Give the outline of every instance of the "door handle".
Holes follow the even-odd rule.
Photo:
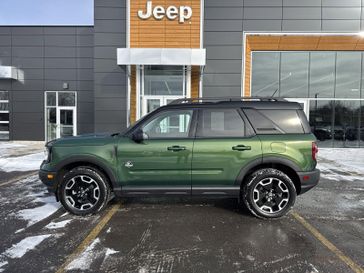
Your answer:
[[[239,151],[251,150],[251,146],[239,145],[235,145],[237,146],[233,146],[232,149],[232,150]]]
[[[177,145],[173,146],[167,147],[167,150],[170,151],[179,151],[186,150],[186,147],[182,146],[178,146]]]

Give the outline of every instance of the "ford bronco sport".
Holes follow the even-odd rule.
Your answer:
[[[262,218],[275,218],[286,214],[293,205],[297,195],[304,193],[316,185],[319,180],[320,173],[316,166],[317,146],[305,115],[300,104],[279,99],[265,98],[207,99],[181,99],[159,108],[144,117],[123,133],[104,135],[88,135],[54,140],[46,144],[47,157],[40,167],[39,176],[43,182],[70,213],[84,215],[98,212],[106,206],[112,193],[117,197],[154,196],[196,196],[237,197],[255,215]]]

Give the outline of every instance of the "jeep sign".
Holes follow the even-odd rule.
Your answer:
[[[186,21],[184,20],[189,20],[192,16],[192,8],[188,6],[181,6],[178,8],[175,6],[170,6],[166,9],[162,6],[155,6],[153,9],[152,2],[153,1],[147,1],[146,7],[146,11],[140,10],[138,12],[138,17],[145,20],[148,19],[152,16],[157,20],[162,20],[165,16],[170,20],[174,20],[178,18],[178,19],[180,23],[184,23]]]

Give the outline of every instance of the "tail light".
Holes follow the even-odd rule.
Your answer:
[[[317,161],[318,146],[317,146],[316,142],[312,142],[312,156],[313,160]]]

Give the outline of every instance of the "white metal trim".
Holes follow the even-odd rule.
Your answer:
[[[143,94],[140,93],[143,92],[144,94],[143,82],[144,84],[144,67],[142,66],[137,65],[136,68],[136,118],[137,120],[140,119],[140,100],[142,96],[143,98]],[[143,79],[142,81],[140,80]],[[142,83],[142,87],[141,85]]]
[[[186,70],[184,74],[184,77],[186,77],[186,86],[184,92],[185,94],[183,95],[189,98],[191,97],[191,80],[192,82],[191,75],[192,75],[191,70],[191,66],[186,66]]]
[[[206,63],[206,49],[200,48],[117,48],[117,64],[120,65],[185,65],[204,66]]]

